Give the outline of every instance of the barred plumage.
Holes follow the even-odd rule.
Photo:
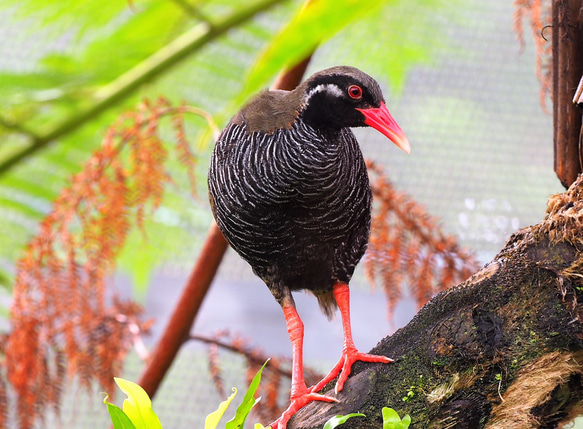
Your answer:
[[[249,133],[245,124],[229,123],[217,142],[209,174],[209,186],[218,225],[231,245],[252,267],[255,273],[264,280],[276,297],[281,295],[281,288],[292,290],[304,289],[313,290],[328,315],[336,304],[331,297],[332,286],[339,281],[347,283],[366,248],[370,227],[371,193],[365,164],[357,142],[351,131],[347,128],[325,134],[298,120],[290,129],[277,130],[273,134],[261,132]]]
[[[216,143],[209,171],[209,189],[211,204],[217,224],[230,244],[251,266],[256,274],[263,279],[283,309],[293,347],[292,404],[273,427],[284,428],[292,414],[311,400],[331,401],[329,397],[315,394],[343,369],[336,389],[341,389],[354,361],[391,362],[388,358],[358,353],[352,340],[348,307],[348,284],[357,264],[365,252],[370,232],[372,198],[365,163],[357,141],[349,127],[370,125],[380,131],[408,153],[410,144],[387,110],[378,84],[369,76],[352,67],[336,67],[315,74],[293,91],[266,91],[252,100],[228,124]],[[302,357],[303,325],[297,314],[291,291],[306,289],[315,294],[325,314],[330,316],[338,306],[342,313],[345,341],[341,362],[315,387],[308,390],[303,380]]]

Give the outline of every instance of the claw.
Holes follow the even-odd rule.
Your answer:
[[[352,365],[357,361],[385,363],[390,363],[394,361],[387,357],[368,354],[359,352],[354,344],[351,331],[349,301],[349,289],[347,284],[343,283],[337,283],[333,289],[333,293],[341,313],[344,333],[344,344],[341,358],[327,376],[314,386],[311,390],[313,392],[318,392],[333,379],[340,375],[335,387],[335,392],[338,393],[343,389],[344,384],[351,372]]]
[[[342,390],[347,379],[351,372],[352,365],[357,361],[389,363],[394,361],[384,356],[378,356],[359,352],[356,348],[353,341],[350,324],[349,299],[349,292],[348,285],[344,283],[337,283],[333,289],[334,296],[341,312],[344,334],[344,345],[341,358],[327,376],[314,386],[308,389],[304,383],[302,356],[304,326],[295,308],[291,296],[287,297],[289,302],[282,305],[288,331],[292,345],[292,371],[291,402],[287,410],[271,425],[272,429],[286,429],[288,421],[299,410],[311,401],[340,402],[335,398],[317,393],[333,379],[340,375],[335,388],[336,394]]]
[[[394,361],[387,357],[368,354],[359,352],[356,348],[351,348],[343,351],[341,358],[329,373],[323,379],[309,390],[313,392],[318,392],[332,380],[338,376],[339,378],[335,387],[335,393],[342,391],[343,387],[351,372],[352,365],[358,361],[382,363],[390,363]]]
[[[270,425],[272,429],[286,429],[288,422],[293,415],[311,401],[339,402],[337,399],[329,396],[318,394],[312,391],[312,389],[306,389],[305,391],[291,398],[291,401],[289,406],[277,420]]]

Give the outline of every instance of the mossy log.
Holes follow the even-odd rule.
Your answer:
[[[293,429],[320,428],[333,415],[360,412],[367,416],[349,419],[341,428],[382,428],[381,409],[386,406],[393,408],[402,416],[408,414],[413,418],[410,428],[435,429],[472,429],[557,428],[583,411],[583,308],[581,303],[583,292],[583,182],[581,175],[567,192],[550,197],[546,217],[540,224],[523,229],[514,234],[493,261],[466,281],[434,297],[407,326],[381,341],[371,352],[395,358],[395,363],[387,365],[357,363],[343,391],[337,395],[338,403],[313,402],[297,413],[288,426]]]

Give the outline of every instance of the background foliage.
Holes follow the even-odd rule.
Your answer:
[[[539,172],[553,168],[549,158],[528,149],[540,137],[535,130],[545,120],[528,110],[533,122],[519,121],[515,106],[533,105],[518,95],[513,69],[505,68],[519,57],[518,47],[500,64],[484,41],[471,45],[471,34],[480,31],[495,38],[504,33],[499,19],[480,19],[490,11],[491,4],[441,0],[391,1],[318,1],[318,7],[304,12],[300,1],[209,1],[57,2],[4,0],[0,6],[0,74],[0,205],[1,263],[5,287],[11,288],[15,260],[23,254],[24,247],[39,231],[39,221],[49,213],[58,194],[99,146],[107,129],[123,112],[133,109],[145,96],[155,100],[162,93],[174,106],[183,102],[206,110],[220,127],[250,93],[269,84],[285,62],[301,56],[318,42],[327,42],[319,48],[314,67],[321,68],[342,63],[358,66],[378,78],[399,114],[395,115],[413,142],[415,162],[391,163],[390,176],[397,185],[411,191],[433,210],[442,213],[447,230],[457,232],[469,243],[495,244],[508,232],[529,221],[528,213],[538,219],[553,182]],[[144,295],[153,271],[162,266],[190,267],[211,220],[206,201],[205,179],[212,132],[203,119],[188,117],[186,133],[196,149],[197,194],[194,200],[189,189],[189,178],[177,157],[169,157],[166,167],[174,176],[153,216],[145,219],[144,232],[134,228],[120,254],[117,267],[131,276],[133,285]],[[429,80],[423,72],[436,66],[455,77],[450,81]],[[175,143],[170,121],[159,128],[162,143],[169,149]],[[385,149],[362,140],[369,157],[386,160]],[[266,8],[265,12],[244,23],[237,21],[245,12]],[[235,22],[230,30],[212,37],[213,29],[226,23]],[[494,70],[486,79],[474,79],[473,69]],[[439,198],[432,198],[446,174],[452,188],[439,188]],[[195,48],[196,35],[206,31],[211,35]],[[461,158],[466,168],[452,168],[454,158]],[[483,167],[495,163],[499,166],[495,174]],[[511,189],[519,189],[519,200],[509,197]],[[538,212],[527,202],[538,199]],[[506,14],[511,28],[512,14]]]
[[[318,7],[301,12],[301,2],[283,2],[253,20],[235,28],[174,63],[163,64],[155,77],[81,123],[80,114],[93,108],[108,94],[119,89],[120,81],[168,49],[179,36],[194,26],[215,22],[249,8],[250,2],[224,1],[189,3],[184,1],[88,2],[47,2],[30,0],[26,2],[2,2],[2,22],[11,24],[5,29],[27,27],[25,43],[12,39],[12,49],[22,49],[21,54],[5,59],[0,70],[0,135],[4,142],[0,147],[0,192],[2,221],[0,228],[4,243],[0,251],[7,285],[6,275],[25,244],[38,230],[38,222],[49,210],[58,191],[98,146],[105,129],[120,113],[134,105],[143,96],[164,94],[171,102],[184,101],[214,114],[218,125],[223,124],[249,94],[267,85],[284,64],[300,57],[320,40],[327,39],[352,21],[364,18],[369,21],[362,27],[355,24],[348,32],[365,34],[345,38],[346,63],[355,63],[389,80],[397,87],[402,86],[406,70],[416,63],[429,60],[436,39],[409,40],[406,45],[397,39],[411,24],[408,11],[421,8],[428,23],[435,19],[432,10],[442,6],[439,1],[336,2],[327,0],[318,2]],[[170,189],[161,208],[148,226],[148,242],[134,235],[121,259],[121,266],[133,276],[136,286],[145,287],[154,261],[160,262],[193,256],[192,232],[206,228],[210,220],[205,204],[204,179],[200,181],[199,204],[193,204],[181,181]],[[193,121],[188,130],[189,137],[197,143],[202,162],[198,171],[200,180],[206,173],[205,164],[211,135],[204,123]],[[387,55],[374,55],[380,46],[372,41],[380,39],[392,46]],[[11,165],[11,158],[28,149],[31,155]],[[302,26],[292,16],[303,13]]]

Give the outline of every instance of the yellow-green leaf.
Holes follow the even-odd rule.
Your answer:
[[[217,426],[224,413],[237,393],[237,388],[232,388],[233,392],[225,401],[221,402],[218,408],[207,416],[205,422],[205,429],[215,429]]]
[[[244,427],[246,419],[253,407],[261,398],[255,399],[255,395],[261,379],[261,375],[263,370],[269,361],[268,358],[255,375],[244,397],[242,402],[237,409],[235,417],[227,422],[224,429],[238,429]]]
[[[264,85],[265,80],[271,77],[285,66],[296,63],[307,55],[320,43],[330,38],[348,24],[369,14],[375,13],[386,0],[319,0],[308,3],[281,32],[272,38],[271,42],[258,58],[246,81],[246,86],[240,96],[240,103],[249,97]]]
[[[411,419],[409,415],[405,415],[402,420],[398,413],[394,409],[387,407],[383,407],[382,411],[383,421],[383,429],[407,429],[411,423]]]
[[[107,401],[109,395],[106,395],[104,399],[104,403],[107,407],[112,423],[114,429],[135,429],[135,427],[127,415],[117,406]]]
[[[117,378],[113,378],[118,386],[127,396],[123,403],[123,411],[130,419],[136,428],[137,429],[162,429],[162,426],[157,416],[152,409],[150,398],[144,390],[138,385],[125,379]]]

